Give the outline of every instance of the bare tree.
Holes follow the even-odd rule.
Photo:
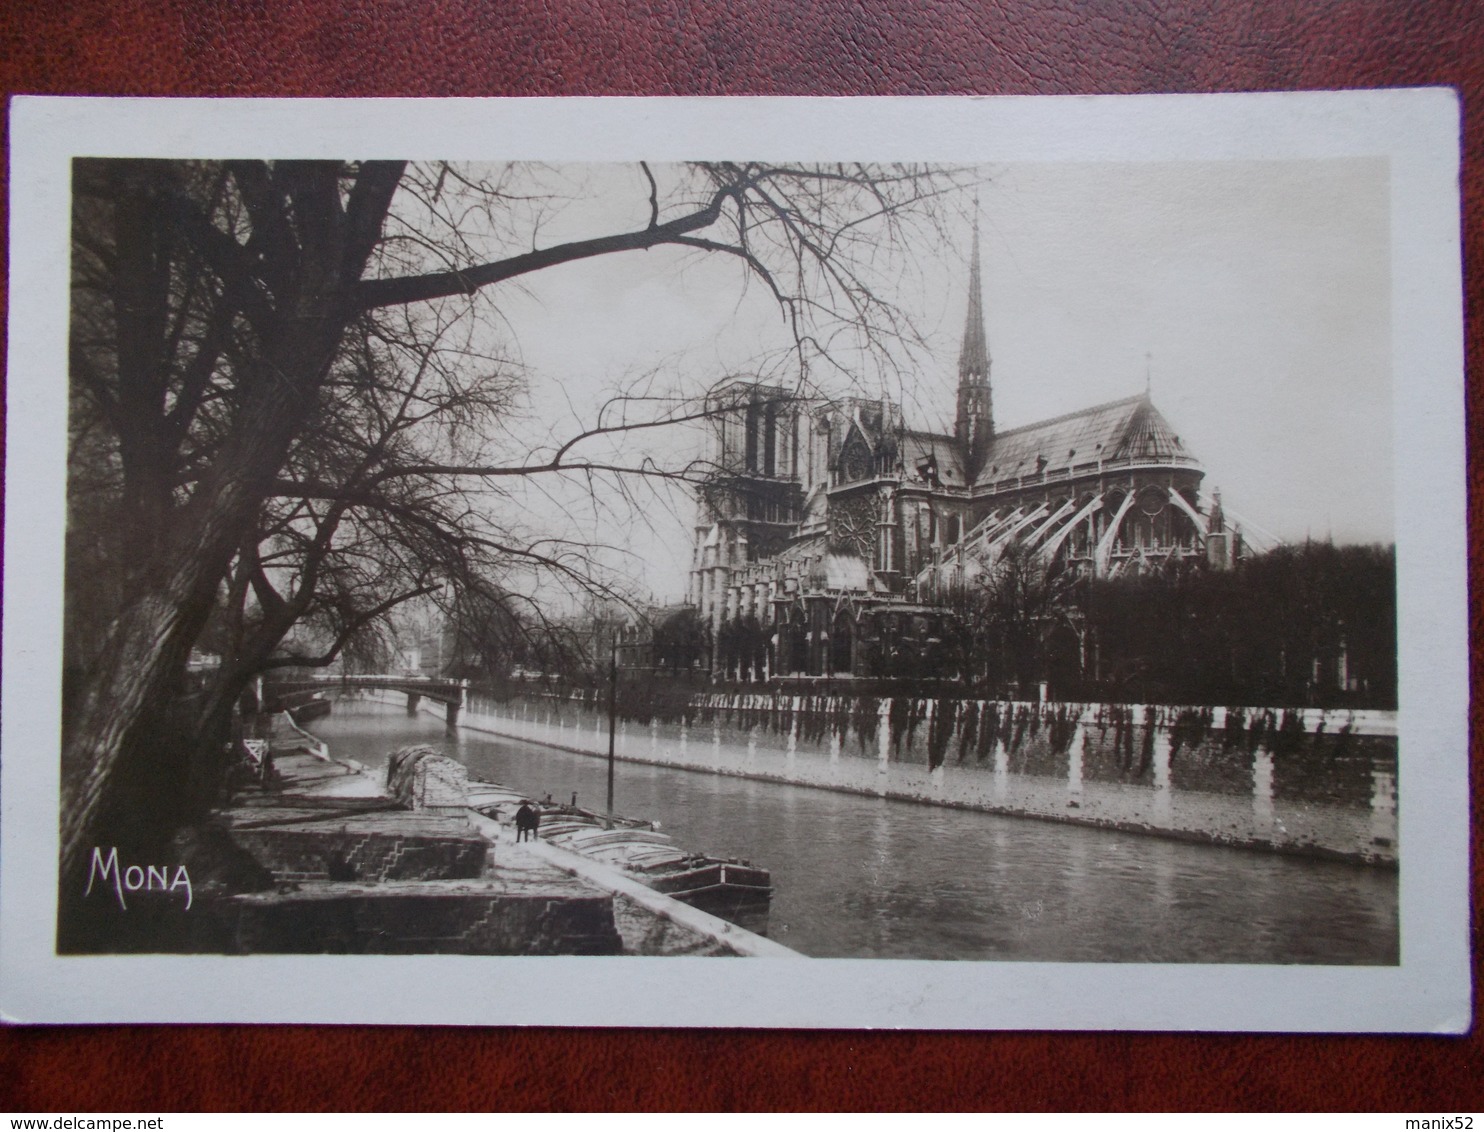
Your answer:
[[[961,676],[969,683],[994,687],[1013,681],[1025,688],[1047,678],[1047,652],[1049,635],[1078,615],[1078,578],[1059,558],[1048,562],[1016,541],[1011,543],[986,571],[943,587],[933,598],[953,615],[952,655]]]
[[[319,616],[343,635],[379,609],[352,566],[362,546],[381,550],[424,540],[388,598],[447,583],[448,554],[478,552],[483,570],[542,551],[493,538],[455,493],[438,495],[439,478],[497,479],[565,471],[570,448],[539,464],[493,460],[477,445],[427,454],[376,440],[409,436],[379,417],[388,407],[362,386],[354,355],[404,313],[412,339],[435,331],[446,304],[473,306],[480,292],[563,263],[666,246],[730,258],[777,302],[802,372],[855,350],[886,352],[913,338],[913,328],[870,282],[872,262],[957,179],[930,168],[719,163],[638,169],[637,221],[600,234],[542,243],[542,232],[566,202],[528,189],[534,178],[521,168],[481,171],[399,163],[78,161],[74,167],[73,482],[68,601],[88,590],[81,575],[97,560],[112,566],[111,580],[88,595],[97,630],[74,624],[68,664],[74,678],[64,736],[63,867],[72,872],[140,792],[130,786],[157,758],[166,707],[177,700],[189,652],[221,609],[256,612],[237,626],[243,658],[234,677],[265,661],[287,626]],[[311,445],[357,422],[381,425],[346,447],[336,483],[320,483],[327,464]],[[450,412],[500,412],[475,395]],[[215,691],[218,711],[231,689],[228,679]]]

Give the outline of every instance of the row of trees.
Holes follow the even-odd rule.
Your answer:
[[[1283,706],[1358,706],[1393,709],[1396,701],[1395,548],[1312,543],[1278,548],[1222,572],[1199,565],[1119,579],[1089,579],[1012,545],[985,574],[940,596],[949,617],[920,619],[927,628],[910,640],[892,636],[882,627],[887,613],[867,613],[854,629],[854,648],[839,652],[833,675],[901,681],[945,682],[977,695],[1034,696],[1043,682],[1053,698],[1090,701]],[[749,620],[726,622],[717,636],[719,672],[748,680],[787,670],[791,628]],[[843,638],[839,620],[829,624],[837,646]]]
[[[974,687],[1032,686],[1045,680],[1053,697],[1066,699],[1227,705],[1396,707],[1396,596],[1394,547],[1306,542],[1245,559],[1232,570],[1211,570],[1199,565],[1116,579],[1078,577],[1013,550],[987,576],[949,597],[959,629],[952,639],[962,679]]]
[[[1087,677],[1119,698],[1219,704],[1242,703],[1281,706],[1358,706],[1389,709],[1396,707],[1397,683],[1396,580],[1394,547],[1306,542],[1257,555],[1230,571],[1205,571],[1090,583],[1078,604],[1096,650]]]
[[[544,628],[552,583],[604,593],[595,547],[549,535],[530,508],[518,510],[516,484],[555,478],[588,486],[688,477],[694,469],[635,456],[615,439],[697,416],[684,402],[609,405],[584,430],[534,446],[519,410],[529,379],[512,360],[498,295],[516,280],[575,261],[655,248],[735,262],[739,293],[752,280],[777,304],[800,373],[827,363],[846,347],[885,356],[914,337],[909,323],[872,285],[882,251],[960,178],[931,168],[714,163],[632,169],[632,222],[582,237],[543,243],[544,228],[571,199],[541,189],[541,172],[518,166],[471,169],[397,162],[88,160],[74,164],[62,867],[77,872],[92,845],[144,843],[212,803],[222,782],[221,757],[233,704],[254,676],[282,665],[325,665],[344,655],[376,656],[393,610],[429,602],[460,629],[460,649],[486,668]],[[221,657],[195,688],[187,677],[193,649]]]

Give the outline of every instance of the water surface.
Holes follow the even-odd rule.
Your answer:
[[[685,849],[748,859],[771,870],[775,889],[768,935],[810,956],[988,960],[1394,964],[1398,959],[1397,872],[1388,870],[1184,842],[619,761],[616,771],[616,812],[655,821]],[[600,811],[606,802],[606,760],[467,731],[448,739],[439,720],[372,703],[345,702],[312,727],[337,753],[379,767],[392,749],[410,742],[430,742],[465,762],[474,778],[502,783],[537,797],[548,794]]]

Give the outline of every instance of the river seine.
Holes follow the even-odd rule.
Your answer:
[[[616,812],[654,821],[684,849],[749,860],[771,870],[775,890],[768,935],[805,955],[827,957],[1124,962],[1395,964],[1398,960],[1398,874],[1391,870],[1198,844],[619,761],[616,773]],[[410,719],[397,707],[348,700],[311,727],[340,755],[380,768],[389,752],[412,741],[433,744],[466,763],[471,777],[554,798],[600,811],[605,806],[607,762],[600,758],[465,731],[456,739],[444,737],[442,721],[427,715]]]

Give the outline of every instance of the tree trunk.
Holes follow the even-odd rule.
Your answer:
[[[253,529],[266,488],[280,469],[302,416],[318,391],[341,333],[321,318],[284,339],[299,339],[299,349],[285,341],[276,362],[266,359],[254,404],[191,502],[173,518],[177,536],[159,560],[173,564],[168,576],[133,600],[114,623],[93,683],[74,724],[65,728],[61,866],[65,883],[79,875],[94,844],[120,821],[112,796],[121,765],[149,776],[147,766],[159,741],[159,712],[175,700],[190,651],[210,616],[219,586],[245,531]],[[172,785],[179,795],[174,805],[162,798],[158,813],[178,813],[189,782],[183,779]]]
[[[185,506],[173,507],[169,488],[143,494],[159,503],[158,525],[130,531],[138,540],[126,601],[111,626],[77,717],[64,723],[62,842],[63,885],[78,879],[91,848],[132,823],[140,807],[157,816],[177,816],[192,791],[193,743],[214,743],[219,704],[183,722],[182,680],[190,650],[207,623],[234,552],[257,523],[259,511],[324,383],[346,327],[359,310],[355,290],[377,242],[405,166],[399,162],[363,162],[346,190],[347,168],[341,162],[231,162],[252,237],[243,245],[216,223],[216,202],[191,198],[189,187],[156,164],[126,168],[111,189],[120,215],[115,307],[121,380],[143,417],[164,412],[162,306],[139,303],[169,286],[169,264],[177,243],[191,246],[195,263],[221,280],[217,329],[239,318],[247,332],[234,334],[237,352],[230,433]],[[125,494],[170,483],[163,458],[175,442],[132,417],[121,440],[130,457]],[[153,451],[134,453],[129,444],[145,442]],[[214,346],[202,364],[215,363]]]

